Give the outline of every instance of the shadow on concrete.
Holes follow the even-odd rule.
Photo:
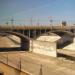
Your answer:
[[[69,41],[67,41],[61,44],[62,43],[57,43],[57,48],[60,49],[61,49],[71,44],[72,42],[73,44],[73,40]]]
[[[22,47],[13,47],[9,48],[11,47],[8,48],[0,47],[0,52],[4,52],[11,51],[25,51],[20,48]]]
[[[0,75],[4,75],[4,73],[0,73]]]
[[[61,53],[57,53],[58,58],[59,57],[66,58],[66,60],[68,60],[75,61],[75,57],[65,54]]]
[[[5,36],[14,35],[20,38],[21,40],[20,46],[22,47],[18,47],[8,48],[0,48],[0,51],[29,51],[30,43],[30,38],[29,38],[26,36],[20,33],[11,31],[2,31],[1,33],[0,31],[0,36]],[[18,43],[13,40],[10,41],[13,41],[15,43],[20,44]]]

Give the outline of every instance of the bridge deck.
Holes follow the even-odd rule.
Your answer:
[[[51,28],[56,29],[75,29],[75,26],[74,25],[68,26],[63,26],[59,25],[61,26],[56,25],[54,26],[44,25],[38,26],[34,25],[30,26],[26,25],[28,26],[18,25],[10,26],[12,25],[8,26],[0,26],[0,29],[20,29],[24,30],[33,29],[53,29]]]

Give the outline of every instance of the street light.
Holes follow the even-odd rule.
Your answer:
[[[52,25],[53,22],[52,17],[49,17],[50,25],[52,31],[53,27],[53,23]]]
[[[39,27],[39,19],[37,19],[37,24]]]
[[[8,24],[8,22],[6,22],[6,26],[8,30],[9,29]]]
[[[31,21],[31,27],[33,24],[33,18],[31,16],[30,23]]]

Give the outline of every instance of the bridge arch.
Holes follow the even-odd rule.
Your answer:
[[[57,37],[57,35],[61,37],[64,35],[67,35],[71,37],[74,37],[74,34],[72,32],[59,30],[56,31],[56,30],[52,31],[49,31],[45,33],[43,33],[40,35],[39,35],[35,38],[33,39],[36,39],[43,35],[56,35]]]
[[[74,37],[74,34],[72,32],[68,31],[58,30],[54,30],[56,31],[51,31],[51,32],[56,34],[62,37],[64,35],[68,35],[72,37]]]
[[[48,35],[53,36],[51,35],[56,36],[62,37],[60,39],[56,40],[57,44],[57,48],[62,48],[73,42],[74,34],[71,32],[67,31],[57,30],[58,31],[54,30],[56,31],[50,31],[42,34],[36,37],[36,41],[40,36],[44,35]],[[55,40],[55,39],[54,38],[54,40]]]
[[[56,30],[58,31],[51,31],[54,33],[60,36],[62,38],[58,40],[57,43],[57,48],[63,48],[68,45],[72,43],[73,42],[74,34],[72,32],[68,31]]]
[[[20,38],[21,40],[21,44],[19,45],[21,45],[20,49],[23,51],[29,51],[30,42],[30,38],[20,33],[11,31],[4,31],[0,33],[5,34],[11,35],[9,34],[14,35]]]
[[[37,40],[42,36],[59,36],[56,34],[51,32],[47,32],[45,33],[44,33],[36,37],[35,40]]]

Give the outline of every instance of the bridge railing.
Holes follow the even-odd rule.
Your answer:
[[[22,30],[33,29],[52,29],[50,28],[57,29],[63,29],[64,28],[69,29],[73,28],[71,29],[75,29],[75,25],[68,25],[64,26],[61,24],[59,25],[51,25],[53,26],[47,25],[38,25],[40,26],[36,25],[31,26],[33,25],[28,26],[30,25],[22,25],[24,26],[20,25],[15,25],[12,29],[12,26],[0,26],[0,30],[12,30],[13,29],[17,30],[24,29]]]

